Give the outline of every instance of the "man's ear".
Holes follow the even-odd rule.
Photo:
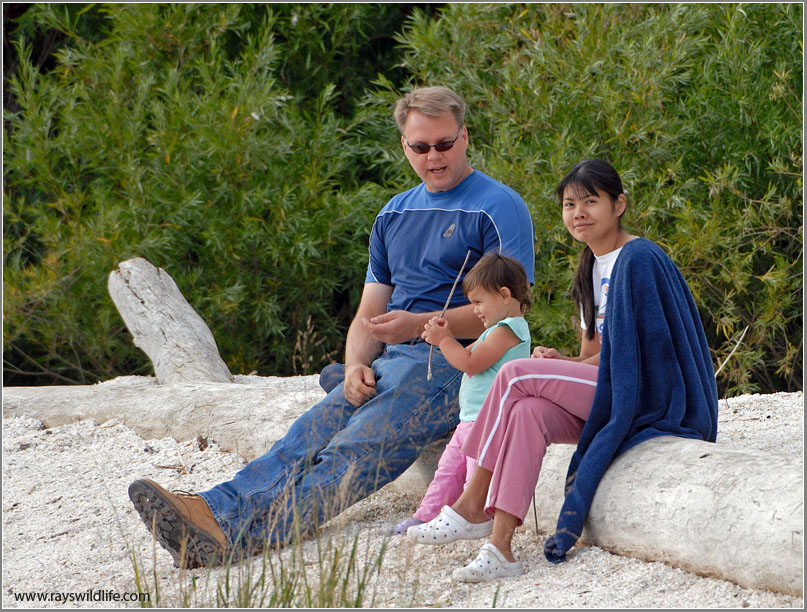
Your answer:
[[[401,139],[401,144],[403,149],[404,155],[406,152],[406,144],[404,136],[402,134]]]

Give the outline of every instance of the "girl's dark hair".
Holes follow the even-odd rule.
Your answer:
[[[601,159],[585,159],[576,164],[559,183],[556,189],[557,200],[562,204],[565,191],[569,189],[584,194],[595,194],[599,191],[605,193],[614,201],[624,192],[621,180],[618,174],[611,164]],[[592,282],[592,274],[595,256],[587,244],[581,255],[571,292],[572,298],[581,310],[586,327],[586,338],[590,340],[594,338],[595,330],[594,296]]]
[[[530,286],[526,272],[522,264],[516,259],[493,252],[484,254],[463,279],[462,289],[466,297],[469,292],[478,287],[490,292],[497,292],[503,287],[508,288],[512,297],[520,303],[522,314],[526,313],[532,305]]]

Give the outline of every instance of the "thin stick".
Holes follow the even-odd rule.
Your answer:
[[[747,326],[744,330],[741,336],[737,342],[734,348],[726,358],[715,373],[715,377],[716,377],[737,349],[739,346],[750,326]]]
[[[536,499],[534,491],[533,493],[533,509],[535,525],[535,530],[537,534],[539,530],[537,519],[536,500]]]
[[[461,268],[456,278],[446,301],[439,318],[443,318],[453,296],[456,287],[461,277],[470,256],[472,250],[468,249],[466,256]],[[430,345],[429,358],[428,356],[427,379],[429,382],[432,378],[432,362],[434,345]]]

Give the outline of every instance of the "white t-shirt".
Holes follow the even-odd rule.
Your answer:
[[[592,270],[592,278],[594,294],[595,320],[595,328],[597,340],[601,341],[603,327],[611,274],[615,263],[623,247],[621,247],[602,256],[595,256],[595,261]],[[581,309],[581,326],[583,330],[588,330],[586,326]]]

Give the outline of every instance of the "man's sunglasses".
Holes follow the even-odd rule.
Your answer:
[[[443,141],[433,145],[422,143],[411,144],[407,141],[405,141],[406,145],[410,147],[416,154],[427,154],[432,147],[439,152],[444,152],[450,150],[460,135],[463,126],[460,126],[457,136],[452,140]]]

